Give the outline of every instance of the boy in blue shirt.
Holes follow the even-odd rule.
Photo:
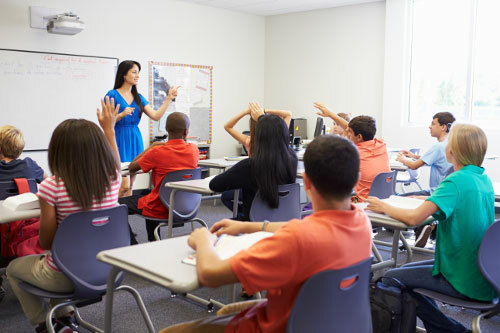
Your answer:
[[[20,130],[10,125],[3,126],[0,126],[0,181],[10,181],[16,178],[20,178],[35,179],[38,184],[47,176],[39,165],[35,161],[28,157],[22,159],[18,159],[24,148],[25,143],[24,138]]]
[[[455,120],[454,116],[448,112],[439,112],[433,116],[433,119],[429,127],[430,131],[430,135],[439,141],[434,145],[422,156],[414,154],[406,150],[401,151],[398,155],[397,160],[405,165],[410,169],[415,170],[425,165],[430,166],[431,167],[429,185],[430,189],[422,191],[404,194],[407,195],[430,195],[450,172],[452,166],[446,159],[445,149],[447,142],[448,135],[451,125]]]

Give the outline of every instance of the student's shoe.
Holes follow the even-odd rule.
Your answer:
[[[71,333],[78,332],[77,330],[73,330],[72,328],[61,321],[59,320],[52,319],[52,323],[54,328],[55,333]],[[44,321],[36,327],[35,332],[38,333],[46,333],[49,331],[48,330]]]
[[[424,248],[426,244],[433,229],[432,225],[425,225],[421,231],[417,239],[416,240],[414,245],[415,247]]]
[[[65,325],[69,327],[74,331],[77,331],[78,329],[78,324],[74,315],[70,315],[72,316],[66,316],[58,318],[58,321]]]

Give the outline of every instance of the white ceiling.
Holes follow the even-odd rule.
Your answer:
[[[179,0],[182,1],[208,6],[215,7],[252,14],[266,16],[275,15],[319,9],[329,8],[341,6],[358,4],[381,1],[384,0]]]

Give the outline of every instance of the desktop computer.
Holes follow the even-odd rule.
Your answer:
[[[302,139],[307,139],[307,119],[303,118],[293,118],[290,123],[289,130],[289,138],[290,144],[293,144],[294,138],[295,137],[299,137]]]

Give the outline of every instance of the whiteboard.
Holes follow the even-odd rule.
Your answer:
[[[182,112],[188,115],[190,119],[190,127],[188,135],[199,143],[207,144],[211,143],[212,129],[212,75],[213,67],[209,66],[171,63],[157,62],[149,62],[150,86],[149,97],[153,104],[154,109],[158,109],[162,104],[168,93],[170,87],[180,86],[176,100],[170,104],[165,113],[159,121],[154,121],[150,120],[150,140],[157,136],[162,136],[166,134],[165,127],[167,116],[176,111]]]
[[[97,122],[96,115],[96,109],[100,104],[100,100],[113,86],[118,60],[114,58],[47,53],[28,51],[0,49],[0,89],[2,97],[1,102],[1,125],[9,124],[18,128],[23,132],[26,142],[25,151],[42,150],[47,149],[53,131],[58,124],[69,118],[82,118]]]

